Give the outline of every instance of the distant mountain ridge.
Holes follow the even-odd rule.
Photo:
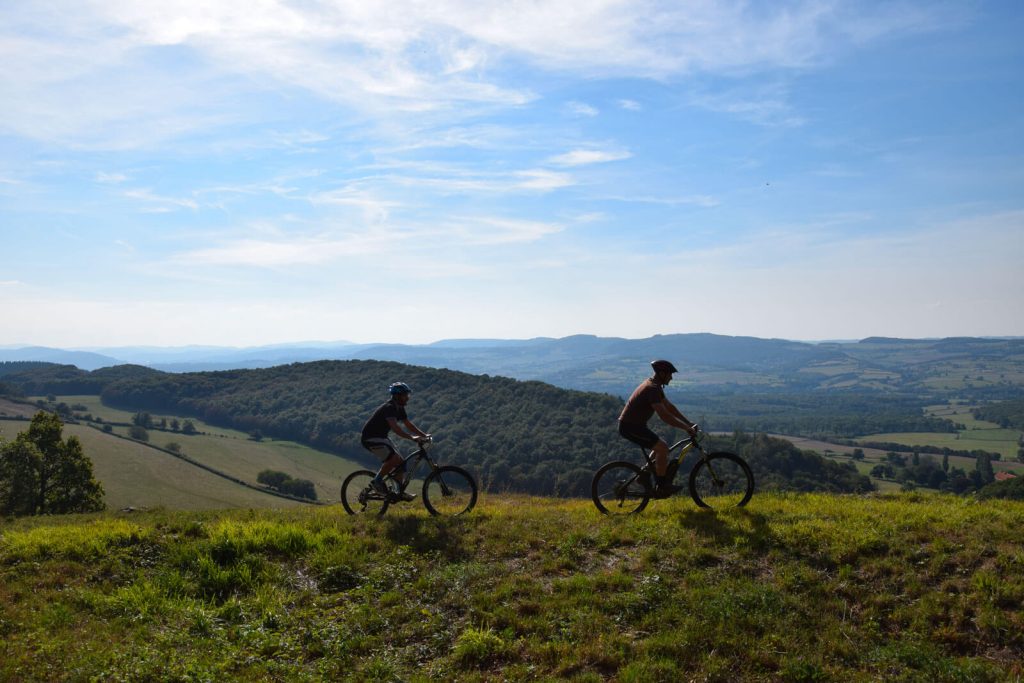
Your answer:
[[[87,371],[122,364],[142,365],[166,372],[185,372],[265,368],[294,363],[327,360],[379,360],[479,374],[543,381],[562,387],[624,395],[648,372],[647,363],[654,358],[669,358],[680,368],[672,389],[753,387],[765,391],[852,388],[881,392],[929,390],[952,383],[996,388],[1022,384],[1017,378],[1024,377],[1024,338],[990,338],[902,339],[871,337],[855,342],[810,342],[702,333],[660,335],[638,339],[585,335],[517,340],[489,339],[450,339],[423,345],[311,342],[242,348],[218,347],[119,347],[84,350],[67,350],[42,348],[0,349],[0,362],[36,360],[74,365]]]

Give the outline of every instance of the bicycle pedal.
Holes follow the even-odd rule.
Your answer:
[[[659,499],[664,499],[669,497],[682,490],[682,485],[669,485],[669,486],[657,488],[652,494],[652,498]]]

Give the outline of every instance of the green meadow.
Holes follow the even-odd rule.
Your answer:
[[[1014,681],[1024,677],[1024,550],[1020,542],[1024,504],[921,494],[854,496],[758,494],[746,509],[716,514],[699,510],[687,499],[658,500],[638,518],[605,519],[586,501],[490,495],[466,518],[434,519],[413,505],[380,518],[348,518],[338,506],[262,511],[112,513],[9,521],[0,526],[0,681],[125,681],[529,681]]]
[[[269,440],[254,441],[242,432],[213,427],[199,420],[192,420],[200,434],[188,435],[178,432],[150,429],[147,443],[129,440],[129,427],[113,425],[111,435],[87,424],[65,424],[64,434],[77,436],[94,465],[95,477],[104,485],[107,507],[165,507],[177,509],[205,509],[239,507],[285,507],[302,504],[247,488],[189,463],[161,450],[173,443],[178,445],[183,455],[210,468],[257,486],[257,474],[264,469],[283,471],[293,477],[313,481],[320,502],[337,502],[340,497],[340,484],[347,474],[363,465],[293,442]],[[96,396],[62,396],[57,399],[72,405],[85,405],[88,413],[107,422],[129,422],[134,414],[101,406]],[[39,410],[33,406],[3,400],[0,409],[5,415],[29,417]],[[9,440],[28,427],[28,422],[0,418],[0,436]]]
[[[905,445],[909,447],[930,445],[941,448],[947,447],[953,450],[982,450],[1001,453],[1004,469],[1008,463],[1011,469],[1014,463],[1020,465],[1016,459],[1023,433],[1019,430],[1002,428],[994,423],[976,419],[971,412],[973,406],[959,402],[951,402],[943,405],[930,406],[925,409],[926,414],[942,418],[964,427],[955,432],[941,433],[885,433],[869,435],[859,440],[865,442],[891,442]],[[973,469],[973,459],[956,458],[968,461]],[[1000,462],[995,462],[993,466],[999,469]],[[956,466],[965,467],[957,462]]]

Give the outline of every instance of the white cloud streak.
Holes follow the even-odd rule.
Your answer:
[[[578,166],[615,161],[626,159],[632,157],[628,151],[616,150],[578,149],[559,155],[552,157],[548,160],[551,164],[562,166]]]
[[[898,33],[932,29],[949,12],[888,5],[866,11],[860,3],[791,1],[767,5],[706,0],[684,3],[627,0],[481,3],[462,0],[371,2],[332,0],[300,4],[279,0],[246,0],[138,2],[131,0],[60,0],[50,3],[6,3],[0,10],[0,62],[6,66],[0,85],[0,129],[30,137],[89,146],[127,147],[154,145],[197,130],[210,130],[229,122],[258,119],[262,112],[246,110],[243,95],[247,91],[289,88],[378,117],[413,112],[442,112],[454,119],[465,106],[517,107],[538,97],[534,92],[503,84],[505,67],[524,62],[535,68],[605,77],[676,78],[697,73],[727,73],[772,68],[804,68],[826,59],[834,50]],[[780,118],[770,102],[709,98],[708,105],[747,116]],[[167,69],[166,58],[187,58],[187,69]],[[596,107],[577,101],[577,114],[597,115]],[[307,142],[320,139],[314,132],[298,139]]]

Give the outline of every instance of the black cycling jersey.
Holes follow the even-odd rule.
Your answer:
[[[407,414],[405,408],[392,399],[378,407],[362,428],[361,440],[380,438],[386,438],[391,430],[388,418],[394,418],[400,421],[407,420]]]

